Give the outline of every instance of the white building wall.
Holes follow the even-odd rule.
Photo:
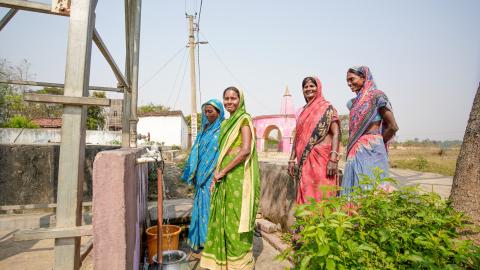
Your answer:
[[[147,133],[150,133],[150,141],[163,142],[168,146],[175,145],[180,146],[185,149],[187,146],[186,142],[188,138],[187,130],[185,121],[183,120],[181,116],[149,116],[145,117],[140,117],[137,126],[137,132],[143,135],[147,135]]]
[[[10,128],[0,128],[0,143],[5,144],[36,144],[61,143],[61,129],[32,129]],[[119,143],[121,142],[121,131],[106,131],[86,130],[86,144],[92,144],[109,145]]]

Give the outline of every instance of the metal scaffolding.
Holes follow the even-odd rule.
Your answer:
[[[94,90],[123,92],[122,147],[136,147],[137,106],[140,36],[141,6],[141,0],[124,0],[125,8],[125,39],[126,43],[125,62],[125,75],[121,72],[95,27],[95,9],[97,0],[52,0],[51,5],[37,2],[22,0],[0,0],[0,7],[11,8],[0,22],[0,32],[19,11],[29,11],[70,17],[68,38],[67,57],[64,84],[43,82],[2,80],[0,83],[41,86],[51,86],[64,88],[64,96],[28,93],[24,95],[24,100],[32,102],[55,103],[64,105],[62,121],[56,216],[56,228],[44,228],[19,231],[14,236],[14,240],[26,240],[55,238],[55,264],[54,269],[79,269],[83,257],[80,253],[80,237],[92,234],[92,225],[81,225],[82,209],[82,195],[85,147],[86,123],[86,111],[87,105],[110,106],[110,100],[89,97],[89,90]],[[117,87],[98,87],[89,85],[92,40],[107,61],[117,80]]]

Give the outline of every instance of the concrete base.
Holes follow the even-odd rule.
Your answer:
[[[147,189],[148,185],[146,164],[137,165],[136,160],[142,153],[144,149],[121,149],[117,150],[100,152],[96,157],[93,168],[93,218],[94,256],[94,269],[139,269],[140,264],[143,257],[142,238],[145,228],[144,224],[147,212]]]

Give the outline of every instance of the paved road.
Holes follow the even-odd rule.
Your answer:
[[[390,169],[390,175],[398,181],[398,186],[419,185],[420,188],[426,191],[433,191],[439,193],[441,197],[445,199],[449,197],[451,189],[453,178],[452,176],[446,176],[438,174],[432,173],[418,172],[409,170],[399,169]]]

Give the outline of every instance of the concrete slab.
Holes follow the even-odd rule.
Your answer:
[[[164,223],[169,224],[174,224],[189,223],[191,218],[191,214],[193,207],[193,199],[176,199],[172,200],[165,200],[163,210],[163,217]],[[151,221],[157,221],[157,202],[153,201],[148,203],[148,207]]]
[[[0,269],[22,269],[37,270],[52,269],[54,264],[54,239],[41,240],[21,241],[17,242],[13,241],[13,234],[18,230],[0,230]],[[82,270],[93,269],[91,262],[87,255],[87,259],[83,263],[81,268]],[[92,237],[82,237],[82,245],[85,245]]]
[[[260,270],[280,270],[289,269],[293,267],[288,261],[281,261],[276,258],[280,253],[261,236],[255,236],[253,246],[253,252],[255,259],[255,269]],[[206,269],[199,266],[199,259],[195,258],[189,254],[188,260],[190,269],[195,270],[204,270]]]
[[[446,199],[449,197],[453,180],[453,176],[445,176],[440,174],[419,172],[408,170],[400,169],[396,169],[390,168],[390,176],[398,181],[398,187],[407,186],[417,185],[418,184],[421,189],[428,192],[432,191],[438,193],[442,198]]]

